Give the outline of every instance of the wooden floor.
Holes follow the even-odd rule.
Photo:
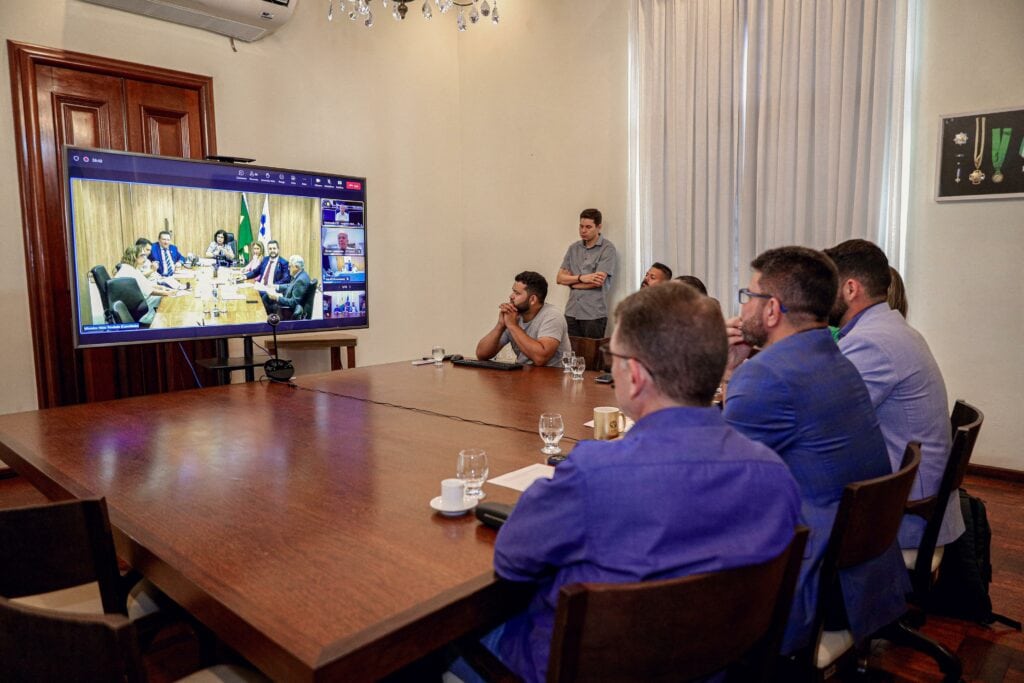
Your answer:
[[[993,582],[990,589],[994,610],[1017,620],[1024,618],[1024,484],[968,475],[964,487],[985,501],[993,535],[992,546]],[[970,683],[1024,682],[1024,634],[999,625],[988,627],[961,621],[930,616],[922,631],[957,653],[964,666],[964,680]],[[887,680],[899,683],[940,681],[941,677],[933,661],[913,651],[879,642],[874,647],[869,665],[873,671],[870,680]],[[171,631],[157,641],[148,661],[152,682],[159,683],[188,673],[199,660],[188,631]],[[45,497],[19,477],[0,479],[0,508],[45,503]],[[865,680],[858,676],[842,683]]]

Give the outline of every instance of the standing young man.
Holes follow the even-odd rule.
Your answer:
[[[566,286],[571,289],[565,312],[569,335],[599,339],[605,336],[608,313],[606,292],[610,285],[616,265],[616,251],[613,244],[601,236],[602,214],[598,209],[588,208],[580,213],[579,228],[580,241],[574,242],[567,250],[556,279],[557,284]]]

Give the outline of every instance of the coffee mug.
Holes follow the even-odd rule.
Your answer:
[[[616,438],[625,430],[625,416],[618,408],[612,407],[596,407],[594,410],[594,438],[597,440],[608,440]]]
[[[465,481],[455,478],[448,478],[441,481],[441,503],[443,508],[448,509],[460,509],[464,507],[465,485]]]

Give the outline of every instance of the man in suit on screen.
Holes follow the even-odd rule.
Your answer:
[[[303,299],[311,285],[311,281],[305,269],[304,259],[298,255],[293,255],[288,262],[290,276],[289,281],[285,284],[270,286],[259,285],[261,299],[268,314],[278,312],[283,308],[290,309],[294,318],[311,318],[312,311],[299,311]]]
[[[172,237],[170,231],[164,230],[159,233],[157,243],[153,246],[148,259],[154,263],[156,272],[163,277],[172,277],[178,268],[184,265],[184,259],[175,245],[171,243]]]
[[[268,286],[273,285],[287,284],[291,280],[289,262],[280,256],[280,249],[279,244],[276,240],[272,240],[267,243],[267,255],[256,269],[246,276],[246,279],[253,279],[257,282]]]

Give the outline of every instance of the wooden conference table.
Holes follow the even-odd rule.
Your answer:
[[[0,457],[53,499],[106,496],[119,554],[268,675],[279,680],[371,680],[389,673],[466,633],[497,624],[526,605],[524,587],[497,580],[492,569],[494,533],[468,516],[446,519],[428,508],[442,478],[453,476],[457,451],[470,445],[486,448],[493,477],[543,460],[536,424],[540,411],[556,409],[565,416],[568,437],[583,438],[589,431],[580,425],[596,405],[615,404],[611,390],[588,375],[582,383],[564,379],[560,369],[530,368],[514,372],[402,363],[301,378],[298,386],[252,383],[0,416]],[[515,502],[516,491],[485,483],[489,500]]]
[[[183,284],[187,284],[189,289],[174,296],[162,297],[150,328],[192,327],[198,325],[222,325],[265,322],[266,312],[252,281],[236,284],[240,277],[241,268],[220,267],[215,278],[212,266],[202,266],[190,269],[179,268],[173,277]]]

